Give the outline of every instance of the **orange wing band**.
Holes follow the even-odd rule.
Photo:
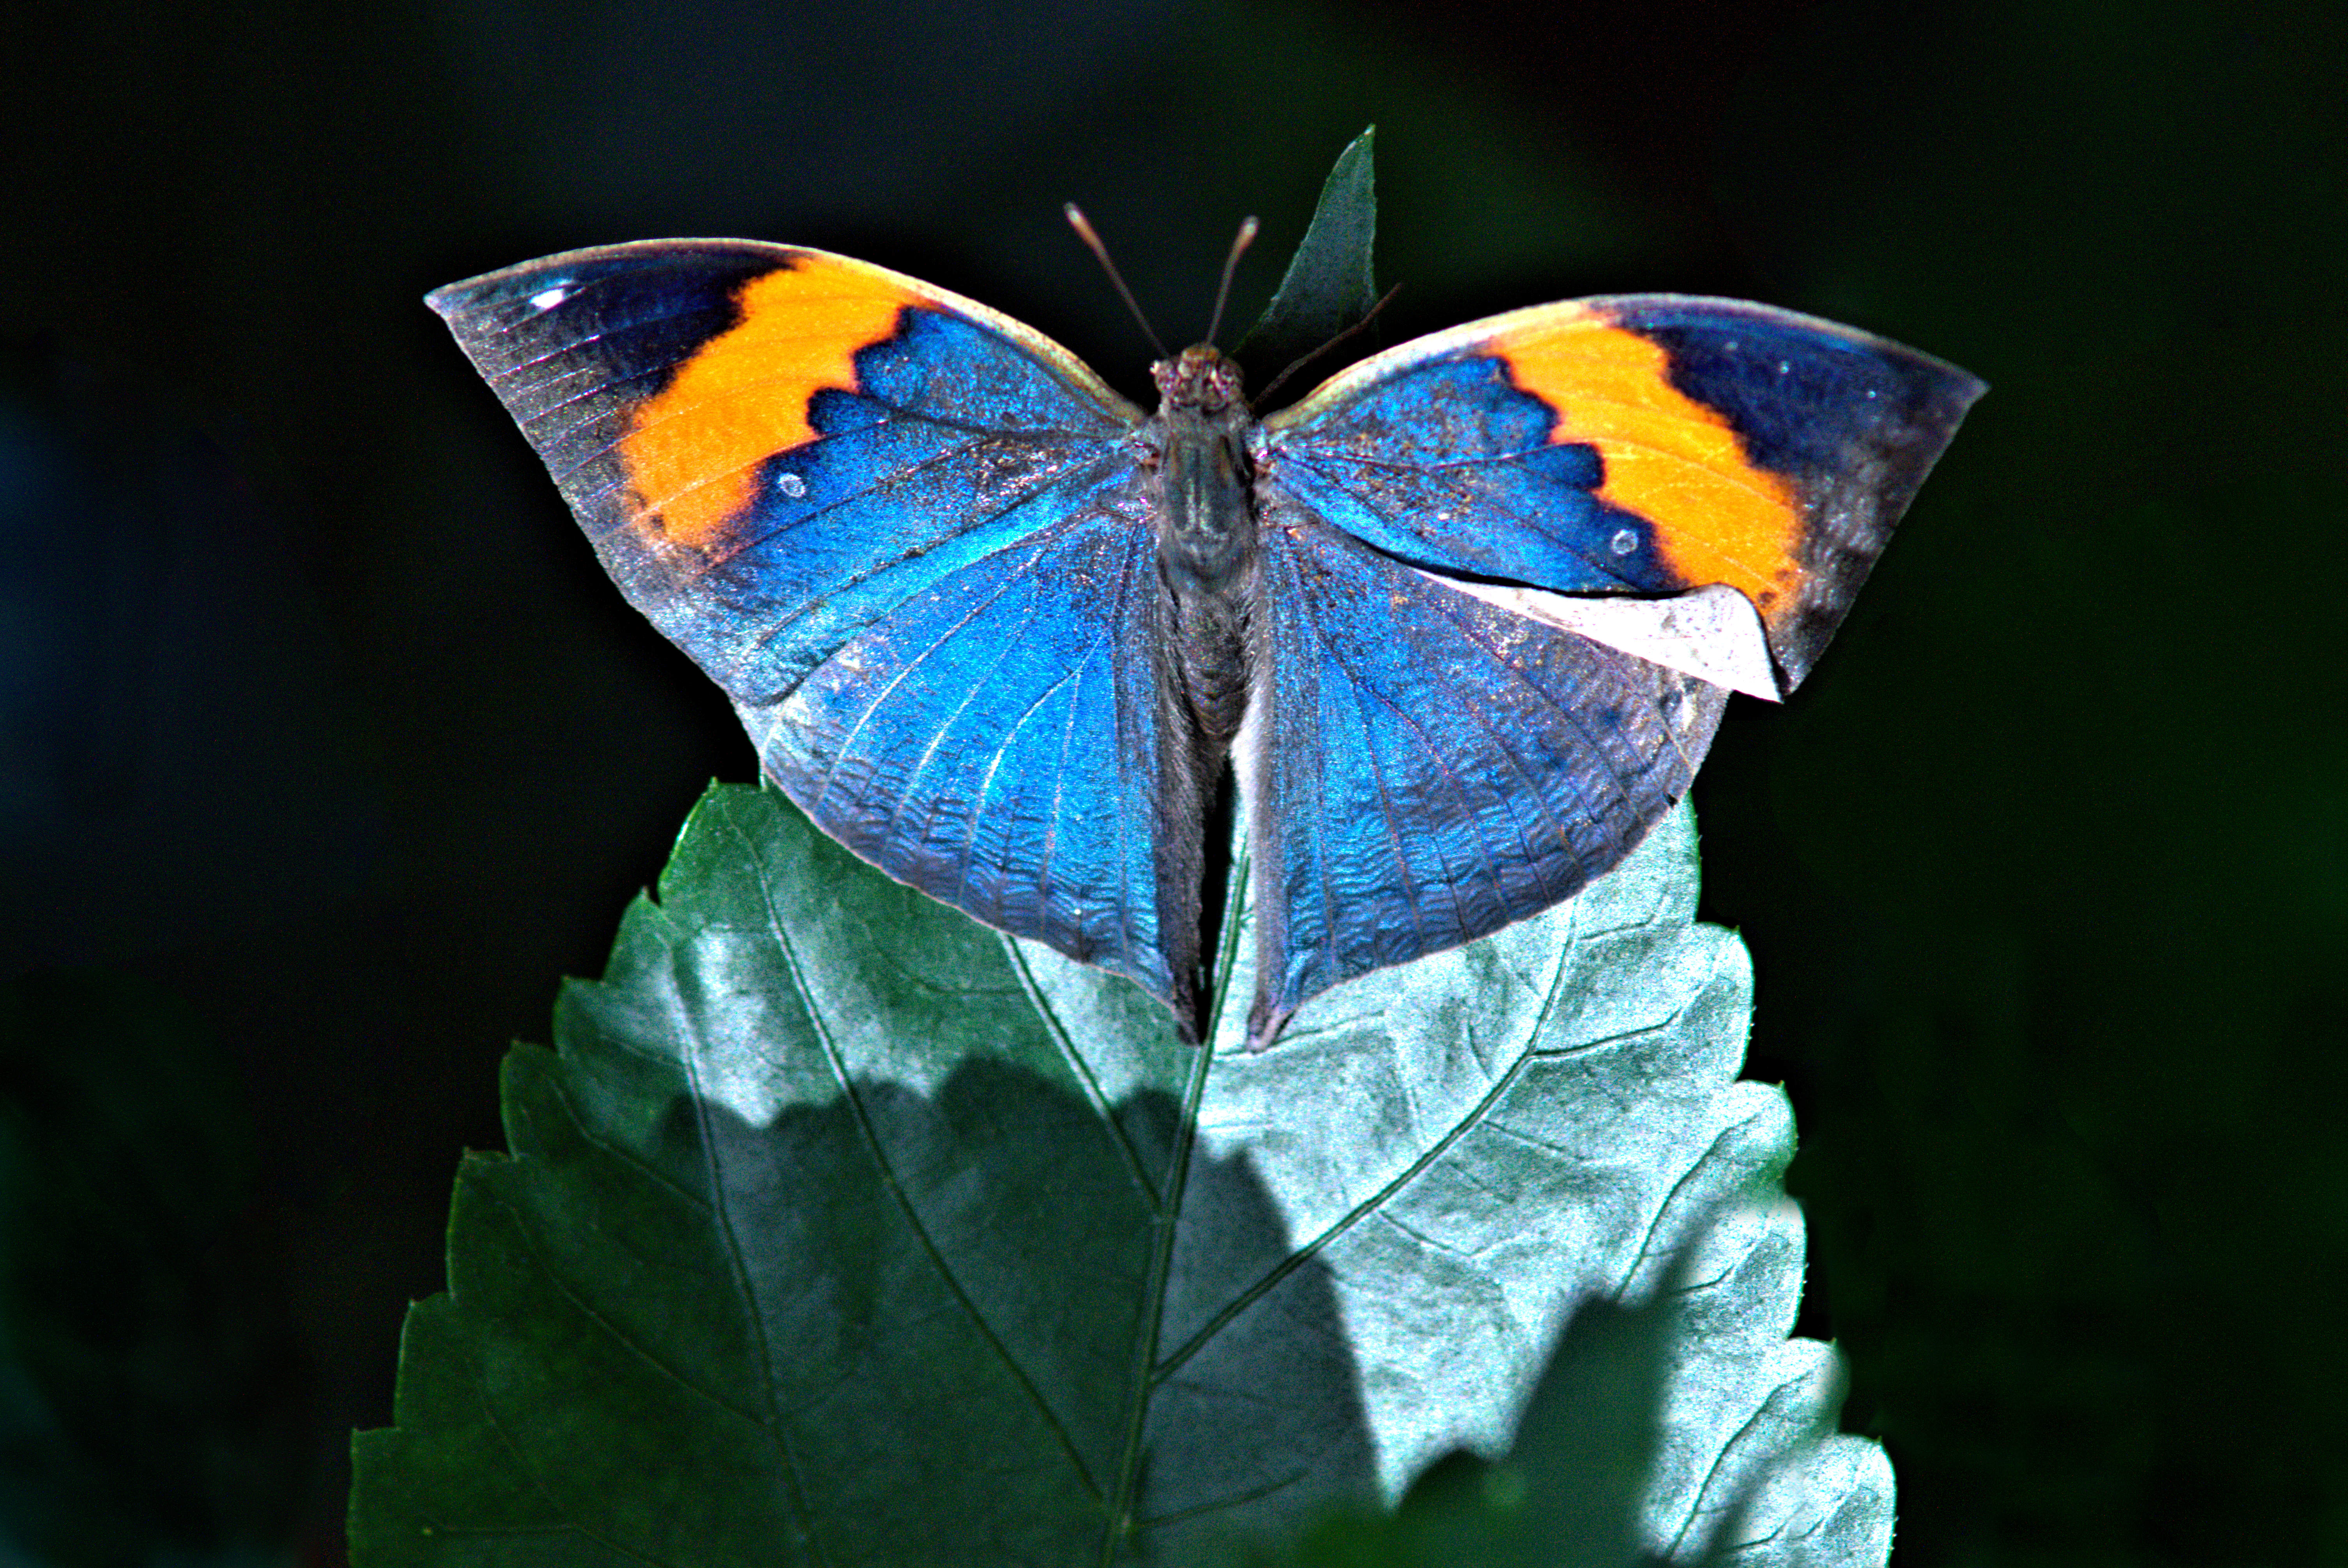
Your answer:
[[[1596,311],[1585,309],[1506,333],[1492,343],[1519,388],[1542,399],[1558,415],[1551,443],[1591,445],[1605,465],[1599,498],[1649,520],[1664,561],[1691,588],[1724,583],[1744,592],[1767,621],[1801,570],[1797,552],[1803,532],[1802,511],[1790,484],[1746,461],[1735,434],[1722,415],[1678,392],[1669,381],[1666,350],[1634,333],[1613,327]]]
[[[773,455],[817,438],[807,415],[813,397],[823,389],[853,390],[855,353],[896,333],[900,311],[917,298],[890,277],[817,256],[742,284],[736,295],[738,324],[706,343],[679,368],[668,386],[635,409],[619,446],[621,463],[639,508],[636,528],[671,543],[705,548],[754,498],[757,466]]]

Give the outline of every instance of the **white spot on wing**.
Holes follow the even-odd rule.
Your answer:
[[[1575,596],[1539,589],[1479,583],[1423,571],[1419,575],[1496,607],[1732,690],[1774,702],[1783,700],[1760,617],[1749,600],[1735,588],[1715,584],[1667,599]]]
[[[541,312],[550,310],[562,303],[571,295],[571,287],[566,284],[558,284],[542,290],[530,297],[528,302],[534,310]]]

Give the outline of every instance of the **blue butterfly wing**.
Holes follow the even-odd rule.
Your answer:
[[[1538,307],[1423,338],[1363,362],[1264,424],[1257,446],[1267,651],[1244,759],[1258,916],[1259,993],[1250,1037],[1262,1044],[1301,1001],[1344,979],[1458,944],[1550,907],[1619,864],[1687,788],[1715,730],[1726,692],[1708,682],[1476,597],[1497,588],[1541,595],[1660,599],[1726,585],[1752,603],[1767,649],[1763,691],[1787,692],[1809,671],[1896,522],[1982,384],[1941,362],[1844,327],[1741,302],[1627,295]]]
[[[1152,615],[1158,588],[1156,543],[1115,505],[1116,484],[1102,486],[1098,505],[940,583],[848,642],[787,696],[771,703],[736,702],[772,776],[828,832],[891,875],[992,925],[1131,978],[1189,1021],[1195,1014],[1196,897],[1161,878],[1161,728]]]
[[[1262,561],[1270,665],[1260,678],[1240,764],[1248,805],[1259,971],[1250,1040],[1266,1043],[1300,1003],[1339,981],[1479,938],[1564,899],[1619,863],[1687,788],[1715,730],[1727,693],[1717,686],[1488,604],[1399,564],[1289,501],[1267,507]]]
[[[725,688],[753,733],[767,774],[828,831],[897,877],[991,924],[1120,972],[1178,1003],[1190,963],[1179,935],[1169,958],[1149,843],[1161,788],[1148,598],[1138,589],[1155,549],[1137,500],[1130,438],[1142,417],[1062,348],[986,308],[883,269],[819,251],[744,241],[661,241],[570,252],[448,287],[429,297],[541,456],[625,596]]]
[[[1663,596],[1724,583],[1741,591],[1759,613],[1782,691],[1791,691],[1813,666],[1900,518],[1983,384],[1963,371],[1900,345],[1830,323],[1743,302],[1663,295],[1595,298],[1516,312],[1417,340],[1354,366],[1264,425],[1271,481],[1329,522],[1394,558],[1441,573],[1568,594]]]

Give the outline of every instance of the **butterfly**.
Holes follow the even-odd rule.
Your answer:
[[[1802,681],[1982,383],[1941,361],[1849,328],[1754,303],[1664,294],[1586,298],[1489,317],[1364,358],[1282,411],[1257,418],[1232,359],[1203,344],[1156,363],[1157,412],[1129,404],[1068,352],[1026,326],[942,288],[822,250],[742,241],[664,241],[572,251],[452,284],[427,298],[536,448],[622,592],[727,692],[773,781],[827,833],[892,876],[990,925],[1131,979],[1197,1039],[1210,987],[1201,900],[1217,793],[1235,777],[1249,844],[1258,978],[1247,1038],[1263,1048],[1302,1002],[1347,979],[1463,943],[1557,904],[1617,865],[1689,787],[1733,689],[1776,701]]]

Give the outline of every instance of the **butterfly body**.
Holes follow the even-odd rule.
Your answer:
[[[1345,370],[1293,406],[1259,421],[1229,358],[1201,345],[1156,366],[1160,408],[1145,415],[1049,340],[972,302],[846,257],[746,241],[661,241],[556,256],[439,291],[431,300],[541,454],[623,591],[728,692],[772,778],[828,832],[891,874],[991,924],[1133,978],[1192,1029],[1200,1017],[1204,827],[1227,768],[1236,770],[1252,867],[1259,980],[1249,1038],[1266,1045],[1302,1000],[1354,975],[1471,939],[1560,901],[1619,862],[1689,785],[1732,686],[1775,699],[1801,680],[1980,383],[1950,366],[1845,328],[1739,302],[1638,295],[1535,308],[1406,343]]]
[[[1197,1034],[1204,1021],[1199,1011],[1208,977],[1201,967],[1203,891],[1208,846],[1202,838],[1212,802],[1246,713],[1256,652],[1250,637],[1261,586],[1249,436],[1253,425],[1237,366],[1210,345],[1198,345],[1152,367],[1162,405],[1142,429],[1140,464],[1148,486],[1162,590],[1155,604],[1158,697],[1161,741],[1159,803],[1155,816],[1159,927],[1167,942],[1171,1007],[1188,1032]]]

